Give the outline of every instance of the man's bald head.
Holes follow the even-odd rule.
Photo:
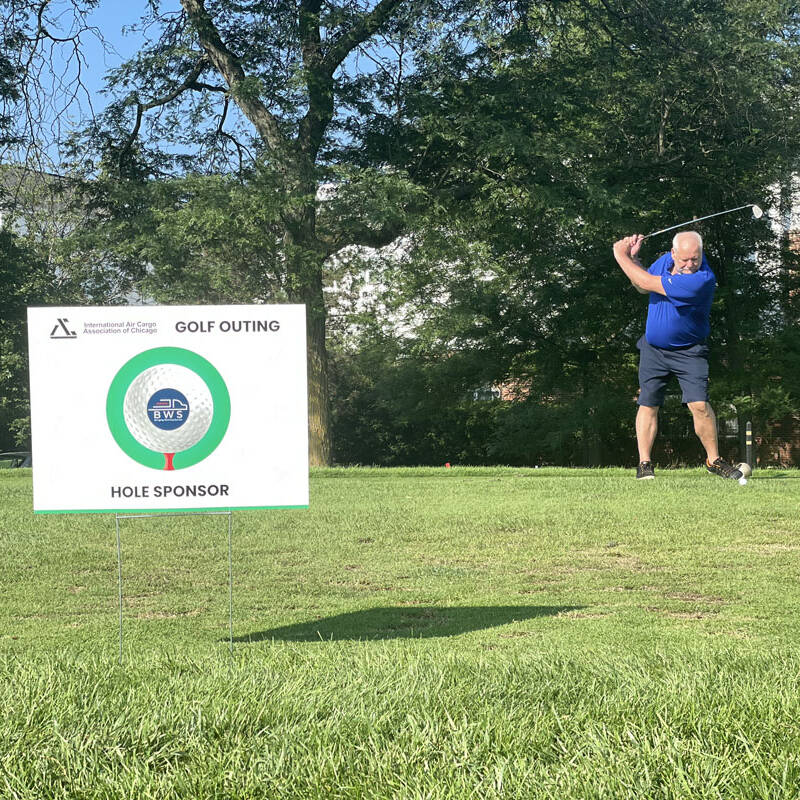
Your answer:
[[[674,236],[671,254],[674,262],[673,273],[686,274],[696,272],[700,267],[702,260],[703,243],[702,238],[699,234],[693,231],[683,231]]]

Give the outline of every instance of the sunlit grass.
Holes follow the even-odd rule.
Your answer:
[[[124,659],[118,666],[117,570],[114,516],[33,516],[29,470],[0,471],[0,703],[0,797],[320,797],[565,797],[797,797],[800,793],[800,661],[794,650],[800,629],[800,472],[758,472],[745,488],[695,470],[661,471],[656,482],[637,483],[629,470],[457,469],[313,471],[309,510],[234,513],[234,653],[228,654],[227,522],[220,517],[123,520]]]

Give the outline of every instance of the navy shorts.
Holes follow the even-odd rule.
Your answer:
[[[643,335],[637,343],[640,354],[639,373],[640,393],[637,401],[639,405],[650,406],[663,406],[666,387],[671,376],[676,375],[682,391],[682,402],[686,403],[708,401],[708,347],[705,343],[697,344],[674,350],[667,350],[651,346]]]

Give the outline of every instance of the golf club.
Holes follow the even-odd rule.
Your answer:
[[[691,219],[673,226],[652,232],[644,236],[643,239],[659,234],[699,222],[710,218],[730,213],[748,208],[752,208],[752,214],[755,219],[759,219],[763,216],[763,211],[757,204],[748,204],[712,214],[698,218]]]

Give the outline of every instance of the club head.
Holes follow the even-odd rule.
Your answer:
[[[760,219],[763,215],[763,211],[758,205],[752,204],[752,214],[755,219]]]

